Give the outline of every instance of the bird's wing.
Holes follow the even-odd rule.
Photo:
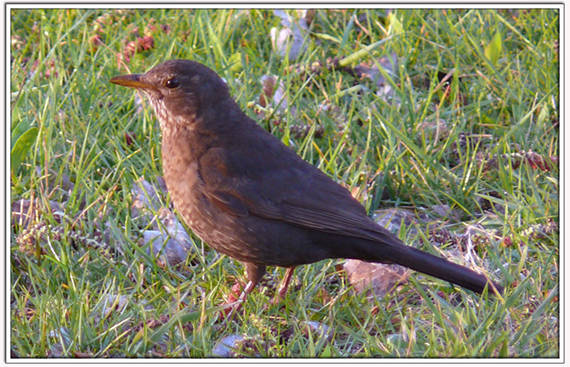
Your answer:
[[[304,161],[288,148],[276,152],[268,147],[262,148],[258,140],[253,148],[262,150],[256,154],[249,148],[240,148],[245,155],[237,154],[229,156],[223,151],[212,151],[209,157],[202,158],[201,165],[205,168],[201,174],[202,178],[206,181],[207,195],[216,205],[235,215],[251,215],[284,221],[300,226],[326,232],[374,240],[385,237],[388,232],[368,218],[362,205],[352,197],[347,190],[333,181],[321,171]],[[247,161],[232,158],[246,155]]]

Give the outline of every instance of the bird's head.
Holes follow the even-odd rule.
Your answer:
[[[117,76],[109,81],[115,84],[138,89],[146,95],[154,109],[163,129],[173,124],[190,124],[207,111],[217,108],[221,102],[230,97],[226,83],[212,70],[200,63],[188,60],[169,60],[153,68],[144,74],[133,74]]]

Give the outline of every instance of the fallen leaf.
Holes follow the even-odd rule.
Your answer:
[[[282,28],[279,29],[274,27],[270,29],[270,36],[273,48],[282,57],[288,56],[289,60],[294,60],[305,50],[306,46],[304,40],[308,31],[308,25],[306,17],[301,17],[296,20],[283,10],[276,10],[272,13],[281,18],[281,24]]]
[[[406,283],[409,276],[410,270],[404,267],[397,265],[391,265],[375,263],[371,263],[359,260],[352,259],[345,262],[344,269],[348,277],[350,283],[357,293],[370,290],[374,296],[381,298],[394,288],[396,285]]]

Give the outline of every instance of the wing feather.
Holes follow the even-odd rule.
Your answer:
[[[388,231],[374,223],[366,214],[364,207],[345,189],[315,167],[303,160],[287,147],[281,144],[275,144],[277,140],[259,127],[256,134],[250,134],[234,141],[240,141],[241,145],[233,147],[231,141],[224,142],[225,149],[214,148],[200,158],[200,173],[207,189],[206,195],[230,212],[237,216],[246,214],[287,222],[299,226],[326,232],[374,240],[384,239]],[[249,144],[243,144],[248,139],[253,139]]]

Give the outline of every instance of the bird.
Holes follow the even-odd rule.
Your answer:
[[[455,284],[478,293],[501,294],[504,288],[486,276],[458,264],[407,245],[396,236],[370,218],[365,209],[347,190],[316,167],[302,159],[298,154],[246,115],[232,97],[225,81],[213,70],[197,61],[177,59],[165,61],[142,74],[119,75],[110,79],[111,83],[140,90],[153,108],[161,129],[161,153],[164,179],[175,208],[188,226],[198,237],[214,249],[244,264],[247,282],[238,299],[238,304],[243,303],[265,274],[267,266],[285,267],[286,272],[276,295],[277,302],[285,297],[295,267],[327,259],[347,258],[386,264],[398,264]]]

